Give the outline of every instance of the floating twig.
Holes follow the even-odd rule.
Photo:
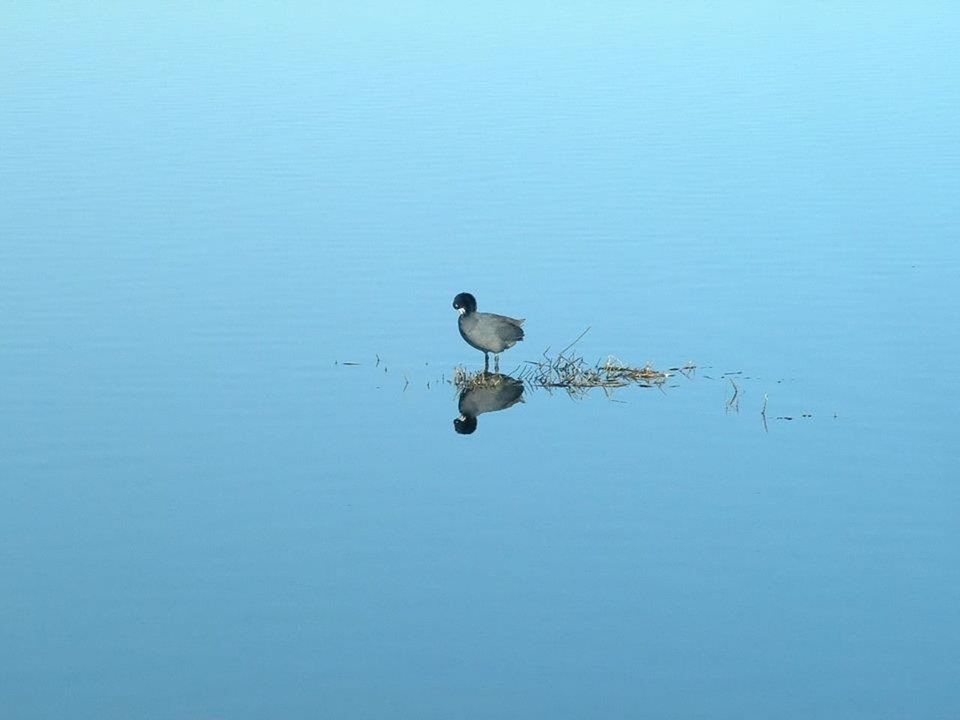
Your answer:
[[[738,413],[739,411],[739,388],[733,378],[728,376],[727,378],[733,387],[733,394],[730,399],[726,403],[726,412],[733,410]]]

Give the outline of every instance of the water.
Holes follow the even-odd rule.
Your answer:
[[[960,90],[957,9],[933,3],[787,9],[750,3],[654,10],[637,4],[469,6],[284,4],[263,9],[36,5],[8,7],[0,34],[0,369],[3,393],[0,421],[0,705],[14,718],[511,717],[954,717],[960,710],[960,547],[956,392]],[[481,416],[472,436],[455,434],[454,367],[481,368],[482,356],[459,339],[451,298],[468,289],[484,310],[526,317],[527,339],[501,357],[507,373],[589,331],[576,347],[591,362],[611,354],[638,365],[698,365],[660,390],[634,388],[577,399],[527,388],[523,404]]]

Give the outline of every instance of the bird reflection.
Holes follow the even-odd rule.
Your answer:
[[[480,414],[504,410],[522,401],[524,387],[523,382],[507,375],[485,372],[476,376],[460,394],[458,405],[460,416],[453,421],[455,431],[460,434],[472,434],[477,428],[477,418]]]

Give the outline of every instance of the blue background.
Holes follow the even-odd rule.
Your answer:
[[[0,29],[0,684],[0,704],[12,718],[141,718],[394,717],[949,718],[960,714],[960,494],[956,445],[960,196],[960,14],[952,3],[685,3],[364,3],[232,4],[8,3]],[[508,372],[591,329],[576,347],[590,363],[613,355],[636,365],[699,367],[658,390],[630,389],[578,400],[537,390],[509,411],[481,416],[474,436],[456,436],[453,367],[481,368],[482,356],[459,339],[451,299],[467,289],[485,310],[527,318],[527,339],[500,359]]]

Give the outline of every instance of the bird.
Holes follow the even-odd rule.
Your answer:
[[[524,338],[522,326],[524,319],[516,319],[498,314],[477,312],[477,301],[471,293],[461,292],[453,300],[453,308],[459,312],[458,325],[461,336],[468,344],[485,353],[485,372],[489,371],[489,353],[495,353],[495,369],[499,371],[499,353],[511,347]]]

